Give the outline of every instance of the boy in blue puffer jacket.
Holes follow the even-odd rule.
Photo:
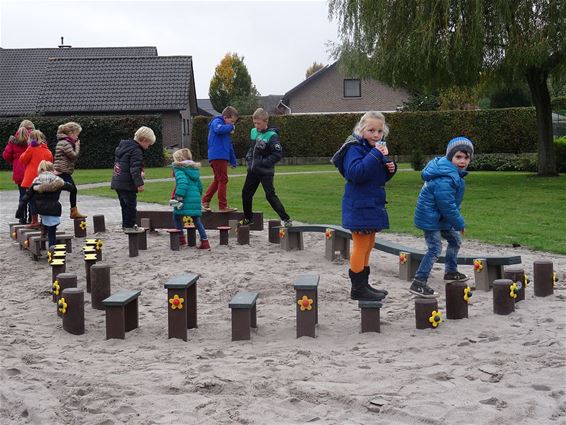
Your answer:
[[[464,234],[465,223],[460,211],[465,189],[464,177],[468,174],[466,170],[472,158],[474,151],[473,143],[465,137],[457,137],[449,141],[446,152],[446,156],[435,158],[428,163],[421,174],[424,184],[418,196],[414,219],[416,227],[423,230],[427,247],[427,251],[420,264],[409,291],[418,296],[425,298],[432,298],[437,295],[433,289],[428,286],[427,281],[431,270],[441,253],[442,247],[442,238],[447,239],[448,245],[446,252],[445,271],[444,279],[446,283],[469,280],[468,276],[457,271],[457,258],[461,242],[461,238]]]

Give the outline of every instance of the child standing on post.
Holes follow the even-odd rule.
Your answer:
[[[137,193],[144,191],[143,158],[143,152],[156,142],[156,137],[152,129],[148,127],[142,126],[136,132],[133,139],[123,140],[121,141],[115,151],[115,161],[111,183],[111,188],[117,192],[122,212],[122,228],[125,230],[131,230],[137,228],[136,220],[137,208]]]
[[[444,280],[448,283],[468,280],[468,276],[457,271],[457,258],[465,226],[464,219],[460,211],[465,189],[464,177],[474,152],[473,142],[464,137],[457,137],[449,141],[446,152],[446,156],[435,158],[428,163],[421,173],[424,184],[418,196],[414,219],[416,227],[423,230],[427,247],[427,251],[420,264],[409,291],[418,296],[431,299],[437,295],[427,282],[431,270],[441,253],[442,247],[442,237],[448,241],[446,255]]]
[[[342,201],[342,226],[352,232],[353,246],[350,261],[351,299],[358,300],[381,300],[387,295],[387,291],[373,288],[369,283],[369,258],[374,245],[376,232],[389,227],[388,216],[385,206],[386,202],[385,184],[393,177],[397,169],[395,162],[391,161],[386,157],[388,150],[383,140],[388,133],[384,115],[375,111],[369,111],[363,115],[355,127],[352,135],[348,137],[342,146],[333,157],[332,161],[346,180],[345,190]]]
[[[252,224],[253,215],[252,210],[253,197],[260,183],[264,190],[268,202],[284,223],[286,227],[292,226],[292,222],[283,205],[276,194],[273,184],[274,174],[274,166],[282,157],[282,148],[280,142],[277,128],[268,126],[269,114],[261,108],[257,108],[252,117],[254,126],[250,134],[251,145],[246,155],[247,167],[247,176],[242,191],[242,198],[244,213],[244,217],[240,222],[241,225],[247,225]]]
[[[173,212],[176,229],[183,230],[183,216],[190,216],[199,234],[201,242],[197,249],[211,249],[204,226],[201,220],[201,198],[203,190],[202,184],[200,178],[200,170],[201,164],[193,161],[191,152],[187,147],[176,151],[173,155],[173,167],[175,178],[175,199],[178,203]],[[186,245],[187,243],[183,233],[180,238],[180,245]]]
[[[223,111],[221,116],[217,116],[209,122],[208,143],[208,159],[214,174],[214,179],[208,188],[202,199],[202,209],[205,211],[211,211],[210,202],[215,193],[218,192],[218,198],[219,212],[232,212],[238,209],[229,207],[227,203],[228,163],[233,167],[237,167],[237,163],[230,135],[235,131],[235,124],[239,117],[237,110],[231,106],[227,106]]]
[[[77,159],[80,152],[80,141],[78,137],[83,128],[77,122],[69,122],[58,126],[57,136],[58,142],[55,149],[54,164],[56,174],[60,176],[64,181],[69,183],[72,187],[70,194],[70,219],[86,218],[86,216],[80,213],[77,208],[77,189],[72,177]]]

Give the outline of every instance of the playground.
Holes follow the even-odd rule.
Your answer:
[[[212,251],[187,248],[171,252],[167,231],[147,234],[147,250],[140,250],[137,258],[128,256],[128,236],[120,231],[120,211],[117,199],[81,195],[81,205],[87,211],[105,215],[106,232],[93,235],[92,216],[87,219],[87,236],[103,240],[103,263],[110,266],[112,293],[122,289],[139,290],[139,327],[125,334],[125,339],[106,339],[105,311],[91,308],[91,295],[85,292],[85,334],[74,335],[64,331],[51,298],[51,270],[44,255],[37,263],[9,237],[8,225],[17,193],[3,190],[0,232],[3,284],[0,289],[2,322],[0,327],[2,398],[0,413],[6,423],[184,423],[356,424],[379,423],[559,423],[564,417],[566,397],[564,393],[565,287],[566,256],[466,241],[460,254],[519,255],[530,282],[524,298],[510,315],[494,315],[492,291],[473,291],[467,319],[447,320],[444,316],[438,328],[416,330],[413,296],[407,292],[409,282],[399,278],[399,257],[377,250],[371,255],[371,279],[390,292],[381,309],[380,333],[360,333],[360,310],[356,301],[350,301],[346,259],[325,259],[325,233],[303,233],[303,251],[286,251],[268,240],[268,229],[250,232],[250,245],[238,245],[235,238],[220,247],[218,231],[209,230]],[[188,329],[187,341],[168,338],[166,282],[185,273],[198,273],[198,328]],[[317,338],[296,337],[294,280],[301,275],[319,275]],[[257,291],[257,329],[252,329],[250,341],[232,341],[229,301],[238,291]],[[551,260],[559,280],[552,296],[535,298],[532,282],[533,262]],[[66,271],[77,274],[78,288],[85,288],[85,266],[81,250],[84,238],[73,239],[73,253],[67,253]],[[440,293],[438,309],[445,311],[442,264],[436,264],[429,282]],[[422,239],[390,233],[383,238],[399,245],[422,248]],[[73,234],[73,221],[64,218],[59,230]],[[141,203],[137,209],[168,210],[166,206]],[[461,271],[473,276],[473,266],[464,265]],[[63,211],[68,201],[62,198]]]

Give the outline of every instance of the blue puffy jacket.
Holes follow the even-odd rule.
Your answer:
[[[418,196],[414,219],[415,227],[425,230],[433,231],[453,229],[459,231],[465,228],[464,219],[460,212],[460,207],[463,199],[465,188],[464,178],[469,172],[461,170],[445,157],[437,157],[428,162],[421,174],[424,183]]]
[[[353,231],[372,230],[379,230],[389,228],[388,216],[385,205],[386,201],[385,183],[390,180],[397,170],[397,165],[394,173],[390,173],[385,165],[386,160],[379,150],[370,146],[366,140],[355,136],[350,136],[344,145],[342,155],[338,156],[334,162],[346,179],[345,189],[342,201],[342,226]]]
[[[208,126],[209,130],[208,135],[208,160],[228,160],[232,166],[236,166],[237,163],[230,134],[235,129],[234,125],[225,123],[223,116],[218,116],[211,120]]]

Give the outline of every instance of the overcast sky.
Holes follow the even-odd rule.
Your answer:
[[[190,55],[193,59],[197,98],[208,98],[208,88],[215,68],[227,52],[234,52],[243,57],[253,82],[262,95],[283,94],[304,80],[306,69],[315,61],[324,64],[332,63],[327,42],[336,42],[338,34],[336,21],[329,21],[326,1],[155,1],[50,1],[0,0],[0,48],[15,48],[58,47],[62,35],[65,43],[77,47],[132,46],[156,46],[160,56],[177,55]]]

